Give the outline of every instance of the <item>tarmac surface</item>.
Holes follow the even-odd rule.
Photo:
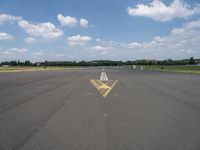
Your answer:
[[[109,80],[119,80],[107,96],[104,98],[90,81],[91,80],[99,79],[102,71],[102,67],[90,67],[92,68],[73,69],[58,71],[43,71],[10,73],[0,73],[0,150],[200,150],[200,75],[161,72],[155,71],[135,71],[127,68],[113,67],[106,67],[105,71]]]

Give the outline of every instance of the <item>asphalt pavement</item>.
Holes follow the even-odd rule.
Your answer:
[[[90,68],[82,68],[51,71],[20,72],[16,73],[0,73],[0,150],[200,150],[200,75],[162,72],[157,71],[133,70],[128,68],[116,67],[105,67],[104,71],[109,80],[117,81],[113,87],[109,89],[105,98],[99,93],[97,82],[99,80],[102,71],[102,67],[92,67]],[[98,82],[103,84],[103,87],[108,87],[102,82]],[[90,81],[95,81],[93,85]]]

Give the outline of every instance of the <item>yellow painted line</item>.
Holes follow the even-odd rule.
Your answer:
[[[101,95],[103,96],[103,95],[107,89],[102,89],[100,92]]]
[[[90,81],[97,89],[99,87],[97,83],[93,80],[90,80]]]
[[[118,81],[117,79],[112,85],[110,88],[110,89],[107,90],[103,96],[105,98],[111,91]]]
[[[102,85],[97,88],[100,89],[109,89],[111,87],[106,84],[104,82]]]
[[[111,87],[112,85],[113,80],[111,80],[106,83],[106,84]]]
[[[96,83],[97,85],[98,83],[98,87],[102,85],[103,83],[104,85],[104,83],[98,80],[94,80]]]
[[[99,80],[96,80],[96,82],[100,85],[105,84]]]
[[[100,94],[105,98],[111,91],[118,81],[119,80],[115,80],[113,83],[113,80],[111,80],[107,82],[103,82],[99,80],[90,80],[90,81],[95,87]]]

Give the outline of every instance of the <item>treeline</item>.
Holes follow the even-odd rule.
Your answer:
[[[192,56],[190,59],[178,60],[166,59],[168,60],[145,60],[127,61],[120,61],[102,60],[84,61],[51,61],[37,62],[33,63],[29,61],[26,61],[22,62],[18,60],[16,61],[11,61],[1,62],[0,65],[3,66],[113,66],[132,65],[193,65],[198,64],[200,63],[200,59],[194,59]]]
[[[36,64],[29,61],[26,61],[22,62],[18,60],[19,61],[14,60],[16,61],[9,61],[1,62],[0,65],[3,66],[7,66],[5,65],[12,66],[32,66],[36,65]]]

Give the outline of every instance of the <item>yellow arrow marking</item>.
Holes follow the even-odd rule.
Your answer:
[[[107,90],[103,96],[104,98],[110,93],[112,89],[116,84],[118,81],[117,79],[115,82],[114,80],[114,82],[108,90]]]
[[[103,83],[102,85],[97,88],[99,89],[109,89],[111,88],[107,85]]]
[[[90,80],[90,81],[95,87],[100,94],[105,98],[111,91],[118,81],[119,80],[110,80],[106,82],[102,82],[99,80]]]

